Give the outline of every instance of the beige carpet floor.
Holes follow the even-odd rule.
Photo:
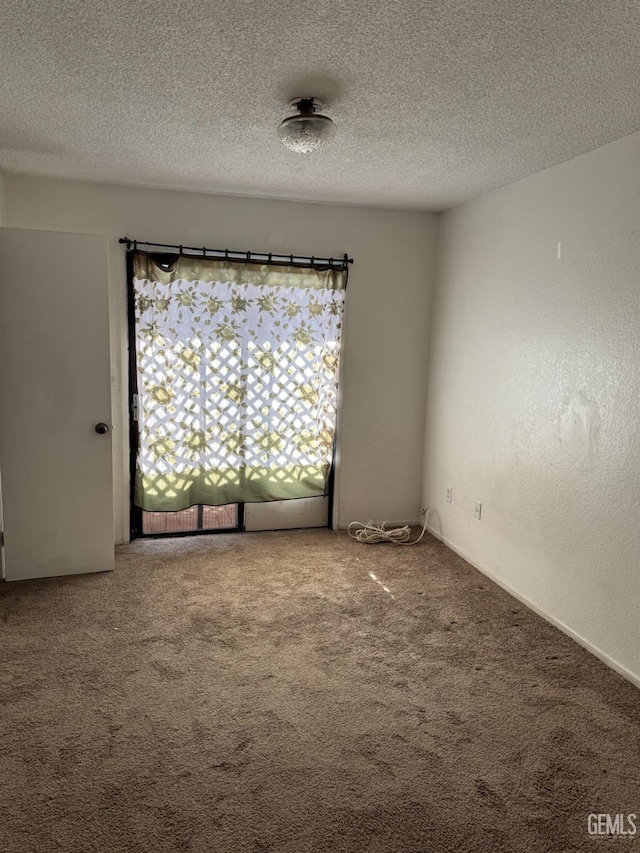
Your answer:
[[[5,853],[126,853],[243,853],[329,851],[385,853],[558,852],[638,849],[631,838],[595,839],[587,834],[588,813],[640,813],[640,692],[431,538],[415,548],[359,545],[340,534],[323,530],[140,541],[119,550],[115,573],[3,585],[0,594],[0,849]]]

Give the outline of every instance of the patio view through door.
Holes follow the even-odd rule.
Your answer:
[[[317,259],[187,250],[155,252],[141,251],[128,240],[130,339],[132,536],[316,526],[328,526],[331,507],[341,329],[348,259]]]

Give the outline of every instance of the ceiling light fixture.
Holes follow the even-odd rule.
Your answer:
[[[296,109],[298,113],[285,118],[278,128],[277,132],[279,137],[285,146],[296,153],[310,153],[323,147],[334,138],[336,131],[335,125],[329,117],[319,113],[323,108],[322,102],[312,97],[299,97],[290,101],[290,108]]]

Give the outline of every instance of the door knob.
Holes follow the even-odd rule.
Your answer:
[[[97,434],[103,435],[107,433],[109,428],[107,424],[102,422],[100,422],[95,425],[95,430]]]

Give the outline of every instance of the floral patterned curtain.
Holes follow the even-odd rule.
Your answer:
[[[346,273],[341,270],[270,266],[184,256],[160,256],[137,251],[133,257],[138,397],[139,441],[134,491],[134,504],[148,511],[178,511],[195,504],[216,505],[320,496],[327,493],[335,429],[339,356]]]

